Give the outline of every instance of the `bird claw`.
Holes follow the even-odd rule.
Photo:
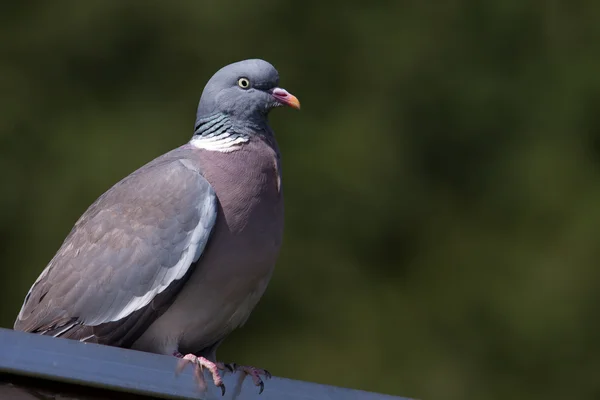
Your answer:
[[[259,395],[264,391],[264,383],[260,376],[260,375],[264,375],[265,379],[270,379],[272,376],[270,372],[264,369],[261,369],[249,366],[240,366],[234,363],[227,364],[222,364],[221,370],[226,368],[232,372],[240,371],[247,375],[251,377],[255,386],[259,387]]]
[[[176,352],[175,356],[181,358],[182,364],[181,362],[177,369],[177,373],[181,372],[187,363],[191,363],[195,365],[195,376],[202,390],[206,390],[206,384],[204,380],[203,369],[204,368],[208,369],[212,376],[214,384],[221,389],[222,396],[225,396],[226,389],[221,377],[218,372],[219,364],[213,362],[203,357],[198,357],[193,354],[188,354],[184,356]]]
[[[250,376],[255,386],[259,387],[259,395],[264,391],[264,383],[260,376],[263,375],[267,379],[272,378],[272,374],[268,370],[257,368],[250,366],[241,366],[234,363],[224,363],[220,362],[214,363],[203,357],[198,357],[192,354],[184,356],[178,353],[173,354],[185,362],[184,367],[188,362],[196,365],[196,376],[201,386],[205,387],[202,369],[206,368],[211,372],[215,385],[220,388],[223,396],[225,395],[225,386],[219,374],[218,370],[234,373],[240,371],[246,375]],[[178,370],[183,369],[180,366]]]

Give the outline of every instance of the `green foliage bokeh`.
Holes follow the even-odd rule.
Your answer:
[[[258,56],[273,63],[281,74],[281,85],[301,99],[303,111],[276,110],[271,117],[283,154],[286,225],[284,247],[270,288],[245,327],[224,343],[218,355],[224,360],[261,366],[280,376],[429,399],[600,398],[600,357],[598,309],[600,302],[600,117],[600,4],[596,1],[485,1],[413,2],[141,1],[37,1],[4,3],[0,8],[0,302],[0,326],[10,327],[28,289],[86,207],[114,183],[149,160],[190,139],[197,101],[207,79],[223,64]]]

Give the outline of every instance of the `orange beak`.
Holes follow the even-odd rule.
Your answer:
[[[270,94],[280,103],[288,106],[298,110],[300,109],[300,103],[298,99],[293,95],[284,89],[280,88],[274,88]]]

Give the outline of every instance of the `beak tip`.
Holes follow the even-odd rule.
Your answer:
[[[299,110],[301,109],[301,105],[299,101],[296,97],[292,95],[289,103],[287,104],[291,107],[297,110]]]

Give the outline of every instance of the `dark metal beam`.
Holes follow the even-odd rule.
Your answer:
[[[178,360],[174,357],[164,356],[124,349],[13,331],[0,328],[0,372],[5,382],[14,376],[15,385],[23,385],[23,379],[35,379],[46,382],[61,383],[66,386],[81,385],[88,388],[99,388],[88,390],[99,392],[110,391],[169,399],[201,399],[278,400],[283,399],[302,400],[403,400],[402,398],[374,393],[275,377],[266,382],[264,392],[260,395],[250,379],[245,379],[243,374],[225,374],[224,379],[227,390],[226,397],[221,397],[220,392],[206,375],[207,388],[205,392],[200,391],[197,383],[194,379],[191,366],[186,368],[179,376],[175,374]]]

